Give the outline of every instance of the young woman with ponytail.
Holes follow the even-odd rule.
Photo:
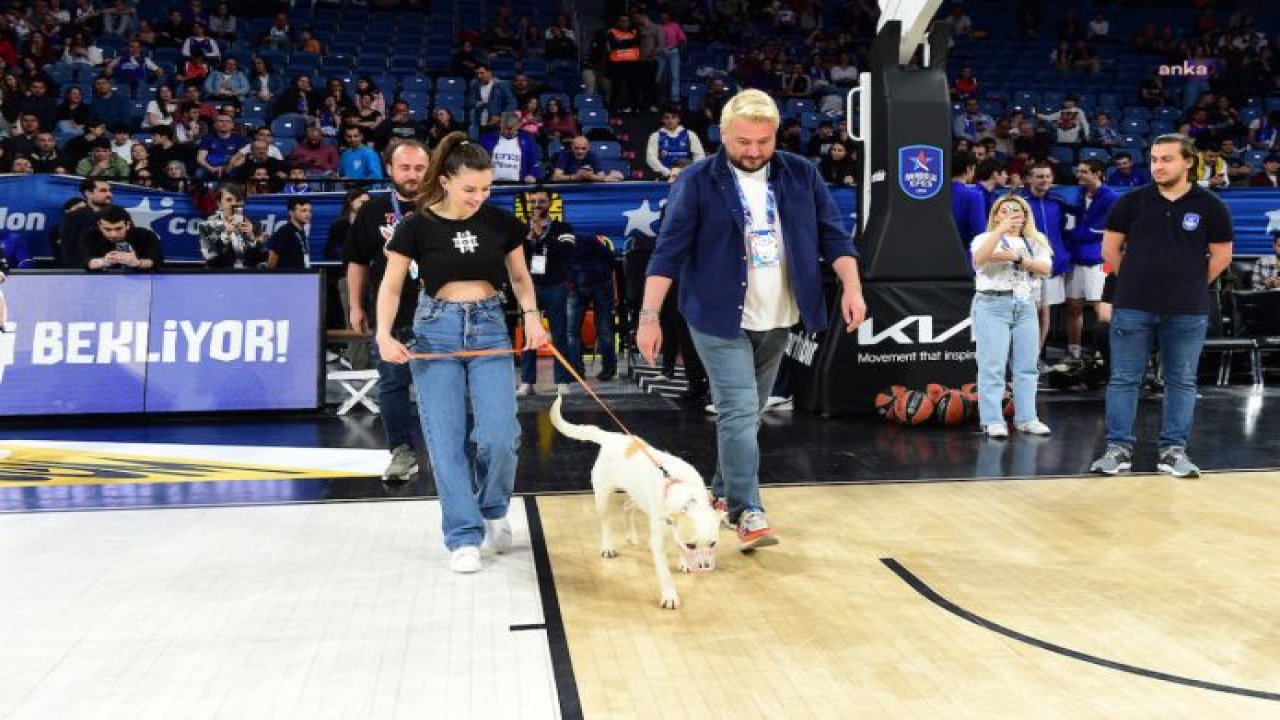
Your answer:
[[[441,503],[444,540],[454,572],[474,572],[481,569],[481,545],[499,554],[509,548],[513,539],[506,515],[514,485],[519,437],[516,407],[514,365],[509,354],[413,361],[409,354],[511,349],[498,288],[508,277],[521,309],[526,349],[541,348],[547,341],[523,249],[526,229],[511,212],[486,204],[492,184],[492,162],[485,150],[458,131],[443,138],[436,149],[417,201],[417,211],[400,223],[387,247],[387,269],[377,300],[378,347],[388,363],[411,363],[419,414]],[[389,334],[407,274],[422,290],[415,317],[412,349]],[[468,404],[474,417],[468,423]]]

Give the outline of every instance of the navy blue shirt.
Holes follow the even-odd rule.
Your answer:
[[[1230,216],[1225,204],[1213,193],[1192,182],[1190,189],[1178,199],[1171,201],[1165,198],[1154,184],[1125,194],[1116,201],[1106,219],[1106,230],[1124,234],[1123,260],[1117,275],[1114,308],[1168,314],[1205,314],[1209,313],[1208,256],[1210,244],[1233,242],[1234,236]]]
[[[679,308],[691,327],[708,334],[727,339],[739,337],[747,288],[748,269],[742,204],[727,157],[723,150],[685,169],[672,186],[647,274],[679,279]],[[769,164],[769,183],[776,197],[790,283],[806,332],[817,332],[826,329],[827,319],[820,266],[842,256],[857,256],[839,209],[814,164],[802,156],[777,150]]]
[[[265,249],[270,252],[274,252],[280,257],[276,269],[306,269],[306,263],[304,250],[306,241],[305,233],[291,222],[286,222],[275,231],[265,244]]]

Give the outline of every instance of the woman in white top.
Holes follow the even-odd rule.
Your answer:
[[[1050,275],[1052,250],[1046,238],[1037,230],[1027,202],[1022,197],[1007,195],[996,201],[989,216],[988,231],[975,237],[971,244],[976,290],[972,310],[978,369],[979,416],[983,431],[990,438],[1005,438],[1010,434],[1002,413],[1006,370],[1012,373],[1015,412],[1014,425],[1021,433],[1039,435],[1049,435],[1050,428],[1039,420],[1036,413],[1037,367],[1039,336],[1036,301],[1039,296],[1041,279]]]
[[[829,71],[829,77],[831,84],[844,88],[853,87],[857,85],[859,78],[859,73],[858,69],[852,62],[848,53],[840,53],[836,62]]]
[[[156,97],[148,103],[142,127],[147,129],[163,125],[173,125],[178,106],[173,87],[167,84],[157,86]]]

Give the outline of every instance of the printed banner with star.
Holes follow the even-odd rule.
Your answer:
[[[627,182],[623,183],[570,183],[549,185],[556,197],[555,215],[571,224],[578,234],[609,236],[621,253],[628,237],[656,235],[661,207],[665,202],[670,185],[660,182]],[[0,177],[0,228],[20,231],[35,257],[52,257],[50,234],[61,218],[61,202],[78,194],[78,179],[58,176]],[[113,183],[114,201],[130,212],[135,225],[155,231],[160,236],[167,262],[202,262],[197,238],[204,217],[187,196],[150,190],[125,184]],[[311,194],[313,216],[308,232],[312,262],[320,265],[328,229],[341,211],[343,192]],[[261,195],[248,198],[245,213],[252,221],[273,231],[287,221],[286,195]],[[489,202],[518,213],[523,186],[495,186]],[[834,189],[835,197],[852,225],[855,197],[853,189]]]

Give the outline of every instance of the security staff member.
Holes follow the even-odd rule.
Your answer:
[[[350,303],[350,322],[352,329],[367,334],[371,328],[366,309],[366,282],[371,279],[375,298],[386,268],[386,247],[399,223],[414,210],[417,195],[429,165],[429,156],[424,146],[419,141],[405,140],[393,145],[386,157],[386,169],[392,183],[390,194],[375,196],[360,207],[344,245]],[[380,358],[377,364],[379,376],[379,405],[385,432],[392,458],[382,477],[385,481],[406,482],[418,471],[418,462],[412,446],[413,417],[412,378],[408,365],[390,363]],[[413,316],[417,306],[417,282],[407,281],[402,286],[401,300],[391,333],[402,342],[408,342],[412,333]]]

